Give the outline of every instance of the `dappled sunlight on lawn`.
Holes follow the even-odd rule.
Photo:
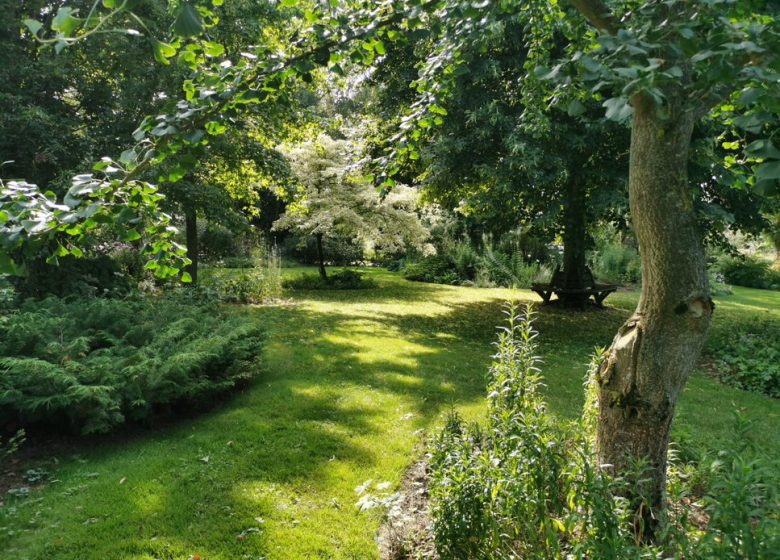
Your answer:
[[[369,479],[397,484],[410,463],[421,453],[421,442],[454,407],[472,421],[484,415],[484,382],[505,300],[539,301],[535,295],[523,290],[461,288],[407,282],[386,271],[369,270],[380,286],[371,290],[296,292],[291,305],[252,308],[270,332],[261,375],[249,388],[208,412],[165,428],[84,444],[80,459],[61,455],[57,480],[0,522],[15,533],[0,532],[0,546],[15,559],[187,558],[196,553],[209,560],[264,557],[268,560],[376,558],[375,534],[381,520],[377,513],[357,514],[355,488]],[[573,312],[553,307],[539,307],[537,327],[550,410],[565,419],[579,416],[582,402],[582,382],[593,346],[607,344],[636,301],[636,292],[620,292],[607,301],[607,309]],[[738,402],[748,415],[764,419],[767,434],[780,434],[776,401],[730,389],[702,376],[695,376],[681,403],[676,432],[698,441],[715,442],[728,431],[730,402]],[[740,290],[719,304],[718,312],[744,318],[761,301],[776,302],[778,296]],[[766,445],[780,453],[779,435],[767,436]]]

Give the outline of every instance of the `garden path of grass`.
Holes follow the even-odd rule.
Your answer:
[[[418,453],[423,431],[432,429],[453,406],[474,420],[484,413],[484,381],[502,301],[510,297],[536,300],[528,291],[464,288],[409,283],[386,271],[369,272],[381,282],[376,290],[296,294],[293,305],[252,309],[269,327],[269,341],[262,374],[249,389],[195,418],[135,436],[120,435],[80,447],[79,456],[62,455],[51,469],[55,479],[23,500],[9,499],[0,511],[0,549],[4,558],[102,560],[201,559],[376,559],[375,534],[379,524],[378,512],[357,513],[354,488],[368,479],[398,483]],[[540,314],[538,323],[550,408],[564,418],[574,418],[580,413],[583,374],[593,345],[606,345],[636,299],[635,293],[619,293],[609,298],[609,310],[572,313],[546,308]],[[732,389],[696,374],[683,396],[674,433],[687,445],[719,446],[728,437],[734,405],[761,423],[762,447],[780,457],[780,402]],[[740,289],[734,295],[720,299],[715,329],[759,315],[780,321],[780,294]]]

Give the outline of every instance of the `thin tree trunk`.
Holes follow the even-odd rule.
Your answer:
[[[677,400],[700,355],[713,310],[708,283],[702,237],[696,223],[686,169],[694,118],[688,111],[676,109],[672,100],[671,118],[661,120],[653,107],[636,103],[632,129],[629,186],[630,209],[642,260],[642,293],[635,313],[618,331],[598,376],[600,386],[597,447],[600,464],[613,466],[615,472],[637,482],[634,469],[639,462],[648,468],[642,477],[650,481],[643,487],[634,486],[631,497],[636,500],[636,529],[641,539],[651,539],[663,509],[669,435]]]
[[[192,279],[192,285],[196,285],[198,278],[198,256],[199,250],[197,228],[197,215],[194,208],[187,208],[185,211],[185,228],[187,256],[192,262],[186,268]]]
[[[567,184],[565,189],[563,219],[563,243],[564,251],[563,260],[564,288],[569,289],[580,290],[585,288],[585,278],[586,256],[585,252],[586,240],[586,191],[580,183],[573,179]],[[587,300],[589,296],[585,294],[570,294],[561,299],[565,305],[582,306]]]
[[[316,242],[317,250],[319,265],[319,272],[320,276],[323,280],[327,280],[327,275],[325,267],[324,255],[322,239],[323,239],[323,234],[319,233],[321,234],[316,234]]]

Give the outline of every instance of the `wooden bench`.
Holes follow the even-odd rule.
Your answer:
[[[554,293],[560,301],[567,305],[583,306],[591,297],[597,306],[603,307],[603,303],[607,296],[617,290],[617,286],[609,284],[602,284],[596,283],[591,271],[587,266],[585,270],[585,287],[577,289],[568,288],[564,287],[565,281],[565,275],[558,266],[553,275],[549,284],[537,283],[532,284],[531,289],[541,297],[545,303],[549,303]]]

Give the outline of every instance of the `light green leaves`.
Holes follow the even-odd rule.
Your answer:
[[[153,48],[154,56],[157,61],[167,65],[170,64],[169,59],[176,55],[177,49],[171,45],[152,38],[151,40]]]
[[[629,118],[633,113],[633,108],[628,104],[627,100],[621,97],[607,99],[602,105],[606,108],[606,117],[611,120],[618,122],[623,122]]]
[[[60,33],[66,37],[70,36],[83,22],[85,20],[75,17],[76,12],[78,11],[66,6],[62,6],[58,10],[57,14],[52,21],[51,28],[55,31]]]
[[[43,26],[39,21],[31,19],[24,19],[23,21],[24,25],[28,28],[33,35],[37,37]]]

